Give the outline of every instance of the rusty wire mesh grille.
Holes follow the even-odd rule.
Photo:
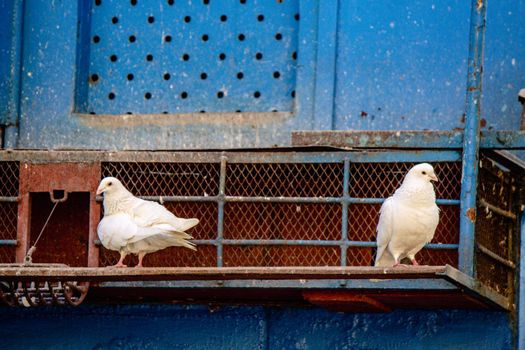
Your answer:
[[[19,162],[5,161],[0,163],[0,197],[14,197],[18,196],[19,190]],[[0,202],[0,240],[17,240],[17,227],[18,207],[16,202]],[[15,263],[15,251],[16,247],[12,245],[5,246],[0,245],[0,263]]]
[[[350,165],[349,192],[351,197],[360,198],[385,198],[391,196],[401,184],[406,174],[415,163],[403,162],[395,163],[353,163]],[[434,169],[439,181],[435,184],[436,198],[445,199],[459,199],[461,188],[461,162],[439,162],[433,164]]]
[[[343,163],[293,163],[249,164],[245,163],[243,164],[228,164],[226,180],[226,194],[233,196],[245,196],[254,197],[258,196],[273,197],[338,197],[342,195],[343,189]]]
[[[344,165],[343,161],[328,163],[226,163],[224,178],[224,197],[220,197],[220,163],[154,163],[110,162],[102,164],[102,176],[117,176],[133,194],[140,196],[192,196],[200,198],[164,203],[168,210],[181,217],[198,217],[200,224],[188,231],[195,239],[200,241],[197,253],[181,248],[172,248],[148,255],[145,260],[145,266],[214,266],[221,261],[216,245],[222,246],[222,260],[223,266],[341,266],[341,247],[346,244],[341,231],[345,198],[385,198],[392,195],[414,163],[350,163],[348,197],[343,197]],[[380,204],[350,204],[348,206],[347,240],[374,243]],[[460,191],[461,165],[457,162],[434,163],[437,175],[441,180],[436,187],[437,199],[458,199]],[[459,240],[459,207],[454,205],[441,205],[440,222],[433,243],[457,244]],[[457,249],[425,249],[417,255],[420,263],[435,265],[450,264],[457,267]],[[345,264],[349,266],[369,266],[373,264],[375,248],[348,246]],[[104,266],[117,263],[118,255],[101,249],[100,264]],[[277,202],[284,197],[296,197],[311,198],[312,203],[287,203]],[[333,245],[323,245],[324,241],[332,241]],[[129,262],[136,263],[136,257],[130,257]],[[202,199],[216,195],[207,202]],[[254,245],[253,240],[263,241]],[[322,199],[329,197],[330,203]],[[296,241],[289,244],[284,241]]]
[[[340,248],[336,246],[308,246],[304,245],[290,246],[272,246],[268,245],[264,246],[234,246],[228,245],[224,247],[223,257],[224,261],[224,266],[228,267],[237,266],[340,266]]]
[[[210,202],[169,202],[164,204],[164,206],[178,217],[187,218],[198,218],[200,223],[186,232],[191,235],[192,235],[194,239],[213,239],[217,236],[218,218],[218,209],[216,203]]]
[[[171,247],[145,256],[142,264],[146,267],[212,267],[217,266],[217,260],[216,247],[209,245],[199,245],[196,251],[181,247]],[[99,266],[110,266],[116,264],[119,259],[119,253],[115,251],[111,251],[101,247],[100,249]],[[123,262],[129,266],[135,266],[138,262],[137,256],[133,255],[128,255]]]
[[[218,194],[219,184],[219,163],[149,163],[127,162],[112,162],[110,163],[102,163],[102,177],[112,176],[118,178],[130,192],[138,196],[212,196]]]
[[[270,203],[227,203],[225,207],[224,226],[224,238],[231,239],[276,239],[299,240],[337,240],[341,238],[341,221],[342,209],[340,204],[298,204]]]
[[[504,296],[512,296],[514,289],[514,278],[515,270],[512,266],[517,264],[518,228],[518,220],[520,192],[524,179],[518,174],[498,164],[497,160],[493,159],[482,152],[480,158],[480,164],[478,184],[476,232],[476,246],[475,261],[477,278],[483,283]],[[485,202],[507,212],[511,215],[504,215],[486,207]],[[486,250],[498,256],[508,263],[504,263],[487,254]]]
[[[5,161],[0,163],[0,196],[5,197],[13,197],[18,196],[19,186],[19,162]]]

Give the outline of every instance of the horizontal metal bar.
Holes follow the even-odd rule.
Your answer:
[[[391,148],[414,149],[461,149],[463,146],[463,131],[381,131],[376,130],[372,131],[298,131],[292,132],[292,146],[326,146],[342,148]],[[514,131],[481,131],[480,148],[491,149],[525,149],[525,131]]]
[[[343,197],[268,197],[256,196],[254,197],[242,196],[162,196],[140,196],[139,198],[150,200],[162,203],[167,202],[217,202],[221,201],[228,202],[265,203],[289,203],[293,204],[324,203],[330,204],[335,203],[366,204],[382,204],[385,199],[383,198],[365,198]],[[436,202],[439,205],[459,205],[460,201],[457,199],[437,199]],[[98,196],[97,201],[102,202],[103,198],[104,197]]]
[[[342,163],[346,158],[351,162],[420,162],[425,161],[432,162],[461,161],[461,152],[457,150],[433,150],[429,147],[420,147],[422,150],[399,150],[394,152],[390,150],[341,150],[319,151],[315,149],[295,148],[289,147],[280,149],[254,149],[241,152],[189,151],[175,151],[171,152],[163,151],[119,151],[115,152],[105,151],[70,151],[40,150],[36,151],[26,150],[0,150],[0,161],[17,161],[34,163],[81,162],[141,162],[180,163],[214,163],[219,164],[222,156],[226,157],[229,163]]]
[[[15,238],[15,240],[5,239],[1,239],[0,241],[0,245],[15,246],[19,243],[18,242]]]
[[[296,279],[286,280],[261,280],[257,279],[245,280],[223,280],[219,281],[213,280],[175,281],[134,281],[102,282],[98,284],[98,287],[105,288],[206,288],[255,288],[267,289],[271,288],[300,289],[306,288],[317,289],[357,289],[412,290],[454,290],[458,288],[451,283],[442,279],[422,278],[420,279],[391,279],[387,280],[371,279],[330,279],[324,280],[304,279],[300,280]]]
[[[0,196],[0,202],[17,202],[19,201],[19,197],[13,196]]]
[[[222,243],[226,245],[240,245],[253,246],[276,245],[312,246],[339,246],[376,248],[376,242],[368,241],[355,241],[347,240],[349,241],[333,240],[290,240],[272,239],[268,240],[246,239],[222,239]],[[458,244],[451,244],[432,243],[425,245],[425,248],[432,249],[458,249]],[[220,243],[216,240],[192,240],[192,242],[198,245],[216,245]]]
[[[480,200],[479,198],[479,204],[483,207],[484,207],[497,214],[513,220],[517,220],[517,216],[513,213],[509,211],[500,208],[487,202],[485,199],[481,198]]]
[[[516,269],[516,264],[513,262],[504,258],[493,252],[491,250],[479,243],[476,243],[476,248],[481,252],[496,261],[512,269]]]

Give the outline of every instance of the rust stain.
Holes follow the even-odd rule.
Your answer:
[[[482,118],[480,121],[480,125],[482,128],[486,127],[487,122],[486,119]]]
[[[466,211],[466,215],[469,220],[473,223],[475,222],[476,218],[476,213],[474,208],[470,208]]]
[[[479,11],[483,6],[483,0],[478,0],[477,3],[477,10]]]
[[[361,111],[360,115],[363,119],[364,118],[368,116],[368,113],[364,111]]]

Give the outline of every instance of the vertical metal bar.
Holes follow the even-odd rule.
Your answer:
[[[516,327],[518,334],[517,333],[518,340],[516,349],[525,349],[525,239],[524,235],[525,231],[525,213],[522,212],[520,216],[519,245],[520,249],[519,253],[518,278],[518,308],[516,318],[517,323]]]
[[[480,118],[481,112],[480,108],[481,96],[483,53],[485,33],[486,9],[486,0],[472,0],[469,45],[469,52],[467,86],[466,115],[466,121],[463,144],[462,173],[460,215],[460,237],[459,260],[459,269],[470,276],[474,276],[474,239],[476,216],[476,195],[480,134]]]
[[[314,117],[313,130],[330,130],[334,128],[334,109],[335,81],[337,41],[338,4],[338,0],[324,0],[319,2],[319,10],[317,36],[318,36],[317,45],[316,74],[315,86]]]
[[[218,216],[217,239],[217,266],[222,268],[223,264],[223,237],[224,217],[225,191],[226,169],[227,158],[224,154],[221,156],[220,171],[219,187],[218,204]]]
[[[20,111],[20,97],[22,72],[21,65],[23,54],[23,47],[22,42],[23,38],[24,16],[25,0],[16,0],[13,4],[13,16],[6,21],[12,20],[11,27],[11,34],[10,71],[10,75],[8,78],[10,81],[10,87],[6,118],[3,139],[3,147],[8,148],[14,148],[17,146],[18,134],[18,122]]]
[[[344,161],[343,186],[343,190],[342,213],[341,234],[341,238],[342,242],[348,241],[348,219],[349,197],[349,183],[350,161],[346,158]],[[344,244],[341,244],[341,266],[346,266],[348,245]]]

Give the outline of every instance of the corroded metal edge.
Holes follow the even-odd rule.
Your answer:
[[[361,279],[365,278],[384,279],[429,278],[444,274],[446,270],[446,266],[426,266],[391,268],[369,267],[223,267],[219,268],[215,267],[204,268],[200,267],[166,267],[128,268],[114,268],[110,267],[98,268],[72,267],[17,267],[0,265],[0,279],[5,280],[52,280],[73,279],[81,281],[119,281],[142,280],[196,280],[259,279],[273,280],[292,279]]]
[[[474,294],[475,296],[480,297],[494,306],[501,308],[505,310],[510,310],[514,309],[514,305],[509,299],[504,296],[499,294],[476,280],[456,269],[446,264],[443,275],[446,279],[466,292],[470,294]]]
[[[418,149],[462,149],[464,130],[439,131],[409,130],[401,131],[379,130],[361,130],[357,131],[345,130],[340,131],[293,131],[291,137],[291,144],[294,146],[326,146],[342,148],[394,148],[409,149],[413,148]],[[491,149],[525,149],[525,131],[521,131],[502,130],[500,131],[482,131],[480,135],[480,148]]]

